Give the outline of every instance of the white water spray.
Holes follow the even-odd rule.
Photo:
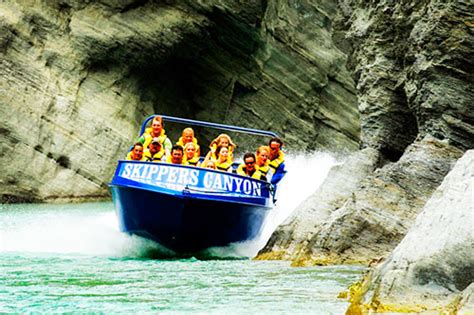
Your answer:
[[[14,205],[2,206],[0,213],[0,252],[74,253],[88,255],[102,255],[116,257],[142,257],[151,252],[160,252],[166,255],[171,254],[153,242],[137,237],[131,237],[119,232],[118,223],[111,203],[89,203],[87,204],[48,205]],[[280,224],[292,213],[295,208],[317,189],[326,177],[330,168],[337,163],[336,159],[327,153],[314,153],[310,155],[287,155],[285,164],[288,172],[285,178],[279,186],[277,206],[272,212],[270,217],[260,238],[256,241],[237,244],[227,247],[211,249],[210,254],[219,257],[253,257],[263,247],[274,230]]]
[[[298,206],[314,192],[315,192],[325,179],[331,167],[336,166],[338,162],[330,153],[315,152],[311,154],[290,154],[286,155],[285,168],[288,172],[278,187],[278,199],[276,205],[267,221],[261,236],[256,240],[252,241],[232,244],[231,246],[215,248],[210,249],[210,254],[219,257],[254,257],[260,249],[264,247],[274,230],[289,217]]]
[[[21,252],[77,254],[120,257],[126,256],[139,257],[145,252],[157,246],[153,242],[136,237],[127,236],[119,231],[117,219],[111,203],[86,203],[80,205],[76,204],[58,205],[14,205],[2,206],[6,208],[12,208],[5,211],[0,211],[0,217],[3,224],[0,228],[0,252]]]

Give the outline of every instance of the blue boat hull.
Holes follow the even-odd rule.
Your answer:
[[[121,230],[127,233],[137,235],[157,242],[178,253],[195,253],[211,247],[228,245],[232,243],[252,240],[259,236],[264,224],[265,220],[272,208],[240,203],[200,199],[184,196],[170,195],[134,188],[110,185],[120,224]]]

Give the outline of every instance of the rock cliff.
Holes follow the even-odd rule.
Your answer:
[[[352,48],[348,65],[354,71],[361,118],[361,146],[365,148],[332,173],[327,180],[274,234],[258,257],[262,259],[277,258],[293,260],[295,265],[378,261],[389,253],[402,239],[427,201],[457,160],[468,149],[474,147],[473,75],[471,55],[474,41],[472,33],[474,5],[467,1],[410,1],[392,2],[340,1],[340,15],[338,19]]]
[[[340,32],[332,27],[338,12],[337,3],[316,1],[172,1],[114,0],[88,1],[61,0],[28,2],[8,0],[0,2],[0,71],[2,92],[0,96],[0,160],[2,167],[0,178],[0,196],[2,202],[81,200],[108,196],[106,184],[111,178],[117,159],[123,158],[127,149],[136,137],[141,120],[151,114],[158,113],[272,130],[281,134],[289,149],[312,150],[316,148],[351,151],[358,149],[360,123],[354,81],[346,66],[347,56],[344,46],[332,40]],[[213,136],[202,132],[203,139]]]

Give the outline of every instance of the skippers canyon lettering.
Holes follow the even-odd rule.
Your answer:
[[[123,163],[118,174],[121,177],[146,184],[157,185],[164,185],[175,188],[179,187],[183,188],[185,187],[221,191],[229,191],[229,192],[255,196],[261,196],[261,189],[262,184],[242,177],[221,172],[215,172],[202,169],[179,167],[162,164],[152,163]]]

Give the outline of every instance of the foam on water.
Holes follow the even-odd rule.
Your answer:
[[[0,228],[0,252],[21,252],[54,253],[115,256],[120,257],[128,256],[135,257],[142,257],[146,253],[159,247],[153,242],[136,237],[131,237],[119,231],[117,218],[111,203],[87,203],[83,204],[51,205],[2,205],[4,211],[0,211],[0,220],[2,224]]]
[[[0,252],[33,252],[56,253],[76,253],[88,255],[102,255],[120,257],[167,256],[173,254],[153,242],[121,233],[118,228],[118,223],[111,203],[90,203],[86,204],[48,205],[1,205],[0,218]],[[287,155],[286,164],[288,174],[279,188],[277,206],[272,212],[270,217],[260,238],[255,241],[232,245],[228,247],[211,249],[208,254],[219,257],[253,257],[264,246],[274,229],[286,219],[300,203],[316,190],[326,177],[330,168],[338,162],[334,157],[326,153],[314,153],[310,155],[299,154],[295,155]]]

